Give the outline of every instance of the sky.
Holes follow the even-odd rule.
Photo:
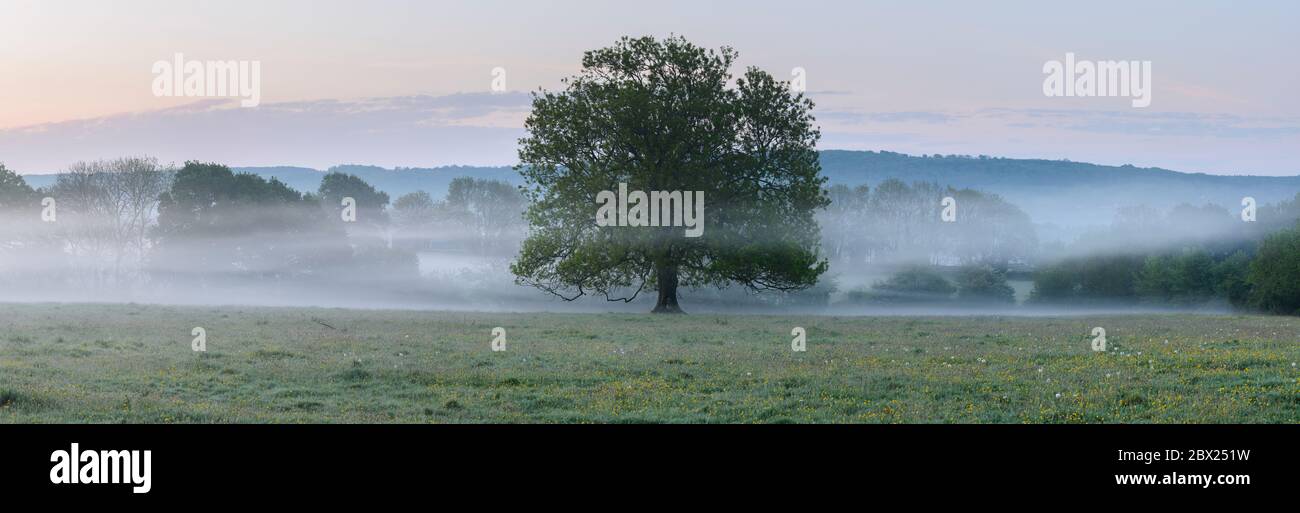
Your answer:
[[[529,90],[562,88],[561,79],[579,72],[581,52],[609,45],[621,36],[678,34],[706,47],[732,46],[741,54],[737,70],[756,65],[785,80],[801,67],[822,133],[821,148],[1061,159],[1221,174],[1300,175],[1300,76],[1293,53],[1300,47],[1300,3],[1292,1],[995,2],[581,1],[527,2],[137,0],[120,2],[0,0],[0,162],[21,173],[55,173],[75,161],[145,154],[167,161],[206,160],[237,166],[293,165],[320,168],[349,163],[387,166],[511,165],[529,106]],[[1151,105],[1135,109],[1125,97],[1048,97],[1043,93],[1044,64],[1070,53],[1089,61],[1150,61]],[[153,63],[172,60],[177,53],[198,61],[257,61],[261,72],[259,106],[240,108],[238,99],[155,96]],[[494,67],[505,70],[505,92],[493,92]]]

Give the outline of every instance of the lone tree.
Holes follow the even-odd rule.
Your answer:
[[[820,136],[811,113],[813,103],[764,71],[751,67],[731,85],[730,68],[738,55],[729,47],[709,51],[676,36],[663,40],[624,37],[613,46],[584,53],[581,73],[564,81],[564,92],[536,92],[519,150],[520,170],[532,203],[525,215],[532,229],[511,269],[520,283],[535,286],[570,301],[591,293],[613,301],[632,302],[643,290],[658,290],[655,313],[680,313],[677,287],[740,284],[752,290],[794,291],[813,285],[828,266],[819,254],[819,229],[813,213],[828,204],[815,145]],[[703,236],[687,237],[682,226],[661,226],[660,217],[682,204],[669,194],[649,199],[650,226],[597,226],[597,194],[618,191],[621,183],[630,191],[704,192]],[[632,193],[621,207],[633,212],[647,199]]]

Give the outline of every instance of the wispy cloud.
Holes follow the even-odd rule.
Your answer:
[[[0,130],[0,157],[8,167],[26,173],[55,172],[79,160],[147,154],[169,163],[199,160],[223,162],[235,166],[292,165],[323,168],[345,162],[385,166],[514,165],[516,145],[530,107],[530,94],[529,93],[425,95],[264,103],[258,108],[239,108],[237,100],[203,100],[168,109]],[[1228,114],[1134,110],[996,108],[962,111],[818,109],[815,114],[823,130],[822,149],[880,149],[917,154],[984,154],[1015,157],[1061,158],[1110,164],[1132,164],[1190,171],[1293,175],[1297,172],[1295,148],[1300,147],[1300,121],[1282,116],[1256,117]]]
[[[947,123],[955,120],[960,116],[948,113],[940,112],[907,111],[903,112],[866,112],[847,110],[832,110],[817,113],[818,119],[831,120],[838,122],[855,124],[876,123]]]
[[[501,165],[513,163],[514,149],[530,104],[530,96],[524,93],[416,96],[267,103],[252,109],[239,108],[236,100],[204,100],[168,109],[0,130],[0,153],[8,166],[23,172],[49,172],[59,170],[74,161],[146,153],[166,161],[209,160],[238,165],[298,165],[322,168],[342,162],[364,162],[388,166],[427,166],[453,164]]]
[[[1251,137],[1256,138],[1279,137],[1300,135],[1300,119],[1280,117],[1251,117],[1229,114],[1185,112],[1150,112],[1129,110],[1025,109],[987,109],[979,112],[979,116],[1006,120],[1006,126],[1029,129],[1052,128],[1101,134],[1227,138]]]

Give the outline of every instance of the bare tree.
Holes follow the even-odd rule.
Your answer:
[[[60,230],[68,251],[83,268],[94,285],[101,285],[108,281],[119,282],[128,271],[139,271],[149,249],[148,228],[156,219],[159,196],[168,189],[173,172],[169,167],[160,166],[155,158],[144,157],[130,157],[117,159],[75,163],[59,176],[51,191],[58,205]]]
[[[114,161],[111,173],[119,193],[115,195],[122,201],[123,207],[120,211],[123,217],[124,235],[138,259],[143,259],[149,249],[148,229],[157,217],[160,196],[169,189],[175,171],[169,167],[160,166],[155,158],[141,157],[143,158],[125,158]]]

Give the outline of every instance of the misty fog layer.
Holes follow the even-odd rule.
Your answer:
[[[629,303],[587,298],[570,303],[516,282],[509,268],[529,230],[523,216],[527,200],[512,183],[463,177],[450,181],[446,190],[409,192],[394,199],[352,174],[324,174],[317,190],[304,193],[279,182],[209,164],[190,163],[180,170],[145,157],[73,164],[49,186],[33,189],[14,173],[0,168],[0,302],[118,302],[534,311],[647,311],[651,296]],[[1153,204],[1177,204],[1165,210],[1139,204],[1121,206],[1109,226],[1097,226],[1067,241],[997,194],[934,183],[887,179],[871,185],[830,185],[830,206],[817,214],[821,254],[831,266],[814,287],[796,292],[754,294],[738,287],[684,289],[682,301],[690,312],[728,312],[917,315],[1021,314],[1026,315],[1172,311],[1226,312],[1245,299],[1235,287],[1261,238],[1294,225],[1300,212],[1298,200],[1259,205],[1248,223],[1237,205],[1193,204],[1174,197],[1153,198]],[[1061,204],[1059,216],[1094,217],[1063,188],[1056,196],[1037,199]],[[1162,272],[1186,267],[1193,274],[1203,267],[1208,285],[1198,289]],[[1089,278],[1111,272],[1126,273],[1123,285]],[[708,204],[704,223],[730,212]]]

